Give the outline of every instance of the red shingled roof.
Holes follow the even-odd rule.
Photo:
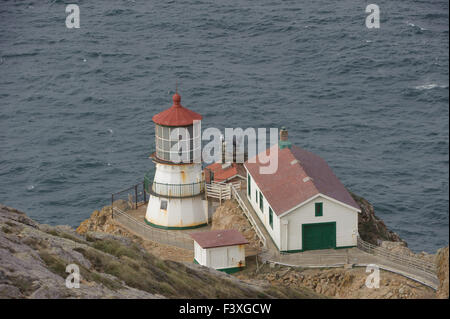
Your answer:
[[[229,230],[217,230],[200,232],[189,234],[202,248],[210,248],[226,246],[240,245],[249,243],[241,233],[236,230],[233,229]]]
[[[184,107],[180,104],[181,98],[179,94],[175,93],[173,96],[173,105],[168,109],[153,116],[152,120],[157,124],[161,125],[170,126],[183,126],[192,125],[194,120],[201,120],[202,116],[199,114]]]
[[[242,164],[234,163],[230,163],[232,164],[227,167],[223,168],[223,164],[221,163],[213,163],[205,168],[205,170],[207,169],[212,170],[210,171],[214,173],[214,181],[220,182],[225,181],[237,175],[240,175],[244,177],[246,176],[246,174],[242,166]]]
[[[258,161],[254,163],[245,162],[245,166],[255,181],[274,212],[278,215],[280,215],[318,194],[322,194],[360,210],[360,208],[353,199],[345,187],[334,174],[331,169],[322,158],[312,153],[293,145],[291,148],[278,149],[278,170],[273,174],[259,174],[259,167],[268,165],[262,164]],[[265,153],[269,155],[268,151],[279,145],[275,144],[270,148]]]

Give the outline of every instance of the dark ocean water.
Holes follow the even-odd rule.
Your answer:
[[[1,1],[0,6],[0,202],[23,210],[41,223],[77,225],[93,211],[109,203],[111,193],[141,181],[145,172],[154,168],[148,156],[154,149],[152,115],[170,106],[177,78],[183,104],[204,116],[203,127],[287,127],[292,142],[325,158],[336,174],[348,188],[372,202],[378,215],[407,241],[413,250],[433,252],[449,242],[449,79],[449,38],[448,1],[376,1],[381,10],[381,28],[377,30],[365,28],[365,6],[371,2],[351,0],[331,1],[142,1],[72,1],[80,5],[81,29],[65,28],[65,2],[49,1]]]

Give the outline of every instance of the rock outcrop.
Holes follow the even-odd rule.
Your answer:
[[[423,251],[419,253],[415,253],[409,249],[404,241],[381,241],[380,246],[394,253],[399,254],[405,256],[421,259],[424,261],[432,263],[436,262],[435,261],[436,255],[427,253]]]
[[[368,275],[363,268],[344,269],[340,268],[316,269],[296,269],[285,267],[277,267],[272,269],[267,265],[263,265],[257,273],[243,273],[238,275],[240,279],[265,280],[273,284],[284,285],[291,288],[300,287],[306,287],[315,291],[316,293],[330,297],[342,299],[411,299],[427,299],[436,297],[434,290],[424,286],[419,283],[389,272],[381,271],[380,274],[379,288],[368,288],[365,283]]]
[[[212,230],[233,229],[237,230],[242,233],[245,238],[250,242],[249,246],[255,249],[259,248],[259,241],[257,235],[248,221],[244,216],[241,209],[238,204],[235,200],[226,200],[222,205],[218,207],[214,213],[212,220]]]
[[[437,270],[437,275],[440,281],[440,284],[437,291],[437,297],[447,299],[449,298],[449,246],[438,250],[436,258]]]
[[[138,244],[126,237],[97,232],[87,231],[83,237],[68,226],[52,226],[38,224],[23,213],[15,209],[0,205],[0,298],[289,298],[300,298],[317,297],[317,293],[307,290],[298,290],[282,287],[275,289],[271,286],[246,283],[234,277],[212,269],[193,264],[162,260],[148,253]],[[79,288],[66,288],[66,280],[69,275],[66,271],[66,267],[72,264],[79,268],[81,279]]]
[[[381,241],[403,242],[405,246],[407,246],[406,242],[396,233],[389,229],[381,219],[376,216],[374,210],[373,205],[363,198],[350,192],[353,198],[360,207],[361,208],[361,212],[358,217],[358,230],[361,237],[364,241],[371,243],[375,245],[379,245]]]
[[[112,206],[106,206],[99,210],[95,210],[88,219],[84,220],[79,226],[76,230],[76,232],[83,235],[90,231],[101,232],[118,235],[126,235],[120,227],[116,224],[112,218]],[[113,203],[115,207],[122,208],[128,205],[126,201],[118,200]]]

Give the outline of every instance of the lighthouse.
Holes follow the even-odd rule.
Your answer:
[[[200,152],[201,138],[200,125],[193,125],[202,119],[201,115],[182,106],[180,96],[177,91],[173,96],[173,105],[161,113],[154,115],[152,119],[155,124],[155,140],[156,150],[151,156],[156,168],[153,180],[147,173],[145,177],[145,189],[150,195],[145,218],[145,222],[154,227],[166,229],[183,229],[196,228],[207,224],[208,220],[207,201],[204,200],[205,184],[201,160],[196,161],[195,152]],[[174,151],[174,145],[181,146]],[[176,154],[177,160],[174,159]]]

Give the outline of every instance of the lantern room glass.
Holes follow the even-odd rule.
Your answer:
[[[192,125],[181,127],[172,127],[157,125],[155,125],[155,133],[156,155],[158,159],[171,162],[171,154],[173,155],[178,154],[178,156],[184,162],[192,163],[194,158],[194,147],[200,153],[201,142],[200,127]],[[177,144],[179,145],[176,149],[172,150]]]

